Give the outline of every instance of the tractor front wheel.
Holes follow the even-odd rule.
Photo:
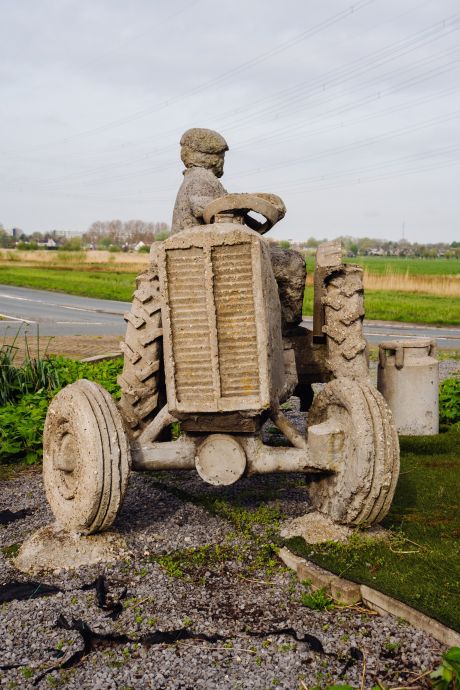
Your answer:
[[[44,447],[43,476],[47,498],[54,515],[60,525],[69,531],[87,535],[107,529],[112,525],[120,508],[127,486],[130,467],[130,448],[125,433],[121,416],[112,398],[106,390],[96,383],[82,379],[60,390],[49,406],[44,429]]]
[[[309,487],[309,493],[313,506],[319,511],[328,515],[336,522],[352,525],[379,523],[389,511],[399,474],[399,442],[391,412],[383,397],[374,387],[366,382],[345,378],[340,378],[327,383],[315,399],[308,415],[308,426],[331,420],[342,430],[343,445],[341,451],[342,463],[336,470],[325,475],[315,475]]]

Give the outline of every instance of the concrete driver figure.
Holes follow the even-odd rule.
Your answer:
[[[212,201],[228,194],[219,179],[223,174],[225,153],[229,148],[226,141],[217,131],[201,128],[193,128],[186,131],[181,138],[181,159],[185,166],[184,179],[177,195],[172,218],[172,234],[204,223],[203,216],[204,209]],[[298,252],[271,245],[270,250],[272,267],[278,287],[282,316],[282,330],[285,335],[302,321],[302,310],[306,273],[305,261]],[[263,224],[247,214],[243,220],[252,230],[259,230]]]

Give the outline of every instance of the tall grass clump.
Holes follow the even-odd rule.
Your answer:
[[[73,251],[59,249],[58,251],[52,254],[52,258],[51,260],[53,264],[74,264],[78,266],[86,262],[86,252],[82,250],[71,250]]]
[[[114,360],[91,363],[81,362],[58,356],[44,354],[33,359],[28,351],[22,365],[15,366],[17,347],[2,345],[0,349],[0,464],[22,463],[33,464],[40,462],[42,457],[42,436],[48,406],[52,398],[65,386],[81,378],[85,378],[99,383],[117,399],[120,395],[117,377],[121,372],[123,362],[121,358]]]
[[[14,340],[12,344],[3,343],[0,348],[0,406],[16,402],[24,395],[44,390],[48,391],[57,388],[60,383],[55,361],[46,356],[46,349],[43,357],[40,357],[39,349],[36,358],[30,357],[30,348],[26,337],[26,357],[22,365],[16,365],[15,360],[18,350]],[[38,337],[37,338],[37,347],[39,348]]]
[[[364,285],[365,289],[377,291],[393,291],[430,294],[445,297],[460,297],[460,276],[456,275],[413,275],[408,272],[404,273],[398,273],[390,269],[381,274],[376,274],[372,273],[367,270],[364,271]]]

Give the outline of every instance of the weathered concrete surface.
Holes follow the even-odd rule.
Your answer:
[[[48,408],[43,437],[44,452],[43,463],[43,476],[48,501],[55,517],[64,528],[80,534],[88,534],[109,528],[116,517],[125,493],[130,469],[130,451],[120,414],[113,399],[107,391],[96,383],[82,379],[62,389],[55,397]]]
[[[270,257],[275,278],[277,282],[281,306],[282,324],[283,333],[291,327],[297,326],[302,320],[302,310],[306,276],[306,266],[304,258],[295,250],[283,249],[274,245],[270,245]]]
[[[174,234],[203,223],[203,213],[207,205],[215,199],[226,195],[226,190],[212,170],[204,167],[192,167],[184,171],[184,178],[177,195],[173,214],[171,234]],[[213,165],[213,159],[209,162]],[[216,158],[213,155],[211,159]]]
[[[240,411],[250,416],[277,405],[284,383],[284,365],[280,307],[277,285],[273,275],[267,243],[257,232],[236,223],[220,222],[213,225],[194,228],[174,235],[162,243],[157,256],[163,304],[163,348],[166,384],[169,411],[175,416]]]
[[[226,222],[230,221],[245,224],[252,229],[263,235],[285,216],[286,208],[282,199],[275,194],[261,193],[231,193],[220,197],[210,202],[206,207],[203,214],[203,220],[206,225],[216,222]],[[252,212],[257,213],[265,217],[266,221],[262,223],[249,214]]]
[[[206,206],[215,200],[228,194],[219,179],[223,174],[225,152],[229,147],[221,135],[213,130],[194,128],[185,132],[181,139],[181,158],[186,167],[184,178],[177,195],[174,208],[171,233],[176,233],[204,223],[203,214]],[[275,247],[270,253],[273,269],[278,285],[284,325],[294,326],[301,322],[303,297],[306,274],[305,261],[295,250],[285,250]],[[285,213],[285,206],[279,198],[269,194],[259,194],[260,198],[271,203],[275,202],[282,218]],[[246,218],[247,225],[256,231],[264,226],[255,219]]]
[[[308,543],[313,544],[322,543],[328,541],[336,541],[345,542],[353,533],[353,529],[349,527],[335,523],[328,516],[318,512],[314,511],[295,518],[286,522],[283,526],[280,533],[283,538],[288,538],[298,536],[302,537]]]
[[[368,378],[368,365],[366,349],[366,341],[363,335],[364,303],[363,272],[361,267],[350,265],[343,265],[325,278],[325,294],[322,298],[325,312],[325,324],[322,329],[327,337],[327,365],[334,377],[348,377],[365,380]]]
[[[181,139],[181,158],[186,168],[184,172],[184,180],[177,195],[173,213],[171,233],[176,233],[199,224],[203,224],[203,211],[207,204],[214,199],[226,195],[226,190],[218,180],[223,174],[224,156],[228,146],[224,138],[218,133],[212,130],[201,128],[193,128],[185,132]]]
[[[23,543],[13,564],[21,571],[30,575],[34,575],[44,572],[52,572],[56,573],[66,570],[75,569],[84,566],[121,560],[129,556],[129,551],[125,540],[120,534],[107,532],[88,536],[81,536],[67,531],[55,522],[38,530]]]
[[[158,243],[153,244],[151,254],[151,264],[149,270],[139,275],[136,280],[136,287],[130,311],[123,315],[127,324],[125,339],[121,346],[124,356],[123,372],[117,379],[122,392],[119,408],[122,413],[128,433],[131,437],[137,437],[148,425],[165,403],[166,397],[163,369],[161,302],[155,249]]]
[[[322,423],[330,419],[340,426],[343,432],[342,464],[338,466],[336,472],[320,477],[311,482],[309,491],[313,505],[317,510],[326,514],[338,523],[349,524],[373,523],[382,520],[389,510],[399,474],[399,444],[390,409],[381,395],[371,384],[347,378],[340,378],[327,383],[315,399],[309,414],[309,425]]]
[[[435,356],[435,342],[429,339],[417,339],[385,341],[379,345],[378,389],[383,395],[392,411],[399,434],[417,436],[439,434],[439,364]]]
[[[210,484],[217,486],[227,486],[234,483],[243,476],[246,466],[246,458],[245,453],[242,447],[234,437],[226,434],[211,434],[205,438],[202,444],[198,447],[196,458],[196,469],[203,480]]]
[[[322,300],[325,295],[325,279],[333,267],[337,269],[342,266],[342,245],[340,241],[335,240],[330,242],[324,242],[319,245],[316,252],[316,260],[314,274],[314,297],[313,320],[313,334],[315,342],[324,342],[323,326],[325,325],[325,312],[324,305]]]

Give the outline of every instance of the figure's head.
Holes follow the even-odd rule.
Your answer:
[[[181,158],[186,168],[197,167],[205,168],[210,170],[218,177],[222,176],[223,172],[225,153],[229,148],[224,138],[217,132],[212,130],[200,128],[193,128],[186,131],[182,136],[180,141],[181,149]]]

